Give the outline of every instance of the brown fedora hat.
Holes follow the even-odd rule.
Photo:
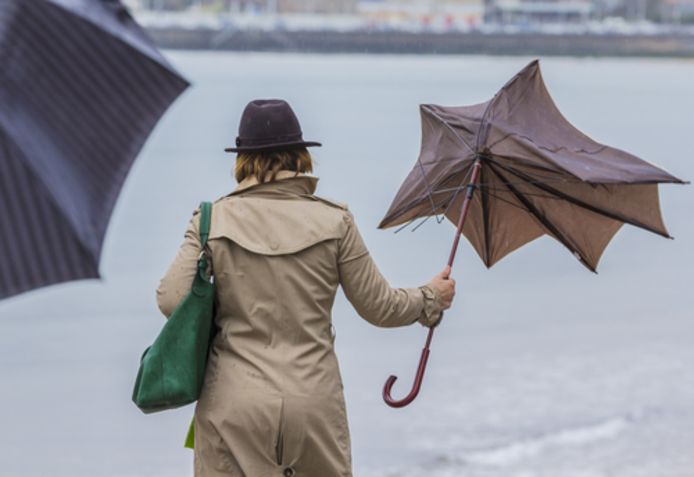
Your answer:
[[[258,99],[250,102],[245,108],[242,115],[236,140],[236,147],[229,147],[224,150],[228,152],[237,152],[285,149],[300,147],[321,146],[319,142],[304,141],[298,119],[290,106],[286,101],[279,99]]]

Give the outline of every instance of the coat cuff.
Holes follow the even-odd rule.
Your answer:
[[[420,286],[419,288],[423,296],[423,307],[422,312],[417,320],[421,324],[427,327],[431,327],[437,324],[440,320],[442,316],[442,307],[438,290],[428,285]]]

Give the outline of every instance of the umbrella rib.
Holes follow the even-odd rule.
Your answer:
[[[433,211],[436,215],[436,220],[438,224],[442,223],[447,213],[451,206],[454,202],[459,192],[467,186],[467,181],[471,175],[472,167],[464,177],[462,181],[460,186],[453,188],[455,192],[452,198],[448,200],[444,199],[440,205],[436,205],[433,200],[433,192],[428,196],[432,202]],[[439,209],[438,208],[446,203],[446,206],[443,212],[443,218],[439,219],[438,215],[434,212]],[[432,216],[427,216],[417,225],[412,229],[412,233],[420,227]],[[414,218],[410,223],[414,221]],[[465,184],[464,186],[461,184]]]
[[[451,156],[453,157],[441,158],[437,158],[433,160],[426,162],[421,161],[425,165],[437,164],[441,164],[455,161],[460,162],[464,161],[468,156],[462,156],[462,158],[459,156]],[[475,151],[470,151],[473,152]]]
[[[475,153],[475,149],[470,146],[465,139],[461,137],[455,129],[436,113],[430,108],[426,104],[421,108],[440,122],[458,138],[471,152]]]
[[[599,153],[603,151],[609,147],[605,145],[602,145],[598,143],[599,147],[594,151],[590,151],[583,149],[574,150],[570,150],[564,146],[560,146],[556,148],[552,148],[545,146],[541,145],[534,141],[531,137],[518,133],[514,132],[510,132],[502,137],[487,147],[491,148],[490,149],[504,141],[510,137],[514,136],[519,138],[524,139],[530,142],[537,147],[544,150],[555,153],[564,150],[568,152],[577,153],[581,153],[590,155],[594,155]]]
[[[567,184],[578,183],[585,183],[585,181],[562,169],[562,171],[570,175],[574,179],[570,180],[560,176],[556,177],[560,174],[553,170],[533,164],[525,164],[525,166],[530,168],[553,174],[550,176],[533,172],[534,177],[538,178],[541,180],[528,179],[514,183],[523,185],[523,184],[540,182],[543,183],[563,183]],[[497,164],[502,167],[506,167],[502,163],[494,158],[498,158],[510,161],[514,159],[498,154],[492,155],[486,155],[484,160]],[[454,160],[461,160],[454,156],[453,158],[437,161],[435,163],[444,162],[448,162]],[[488,184],[481,182],[477,185],[484,186]],[[443,189],[446,191],[452,191],[453,187],[448,189]],[[436,194],[438,191],[434,191]]]
[[[517,204],[512,201],[497,195],[490,193],[489,195],[494,198],[509,205],[514,207],[527,213],[528,212],[527,208],[524,207]]]
[[[414,208],[429,197],[428,194],[427,196],[419,198],[401,210],[398,210],[389,216],[397,216],[403,214],[408,211]],[[406,228],[417,220],[423,217],[416,216],[398,227],[393,233],[397,233],[401,231]],[[425,222],[432,216],[430,215],[424,217],[422,222],[414,227],[412,231],[414,231],[420,227]],[[438,205],[434,203],[432,206],[434,209],[434,215],[439,216],[435,212],[438,208],[445,204],[445,200]],[[437,216],[437,223],[441,223],[443,220],[439,221]],[[387,216],[384,220],[388,220]]]
[[[452,203],[455,199],[458,193],[466,187],[465,181],[470,177],[471,169],[469,169],[460,186],[444,189],[449,192],[455,192],[453,198],[449,200],[444,199],[439,205],[435,204],[433,198],[434,194],[438,194],[442,191],[436,190],[432,190],[431,193],[426,195],[426,196],[415,199],[412,203],[408,204],[388,215],[384,220],[388,220],[389,217],[401,215],[419,205],[424,200],[429,199],[432,203],[432,212],[438,216],[436,212],[442,205],[446,204],[446,207],[443,212],[444,217]],[[397,232],[409,225],[417,219],[417,217],[415,217],[395,231]],[[437,222],[439,223],[443,222],[443,219],[439,220],[437,216]],[[444,182],[450,178],[450,175],[449,177],[440,182]]]
[[[561,191],[542,183],[536,183],[534,186],[559,198],[567,201],[582,208],[617,221],[627,223],[660,235],[666,238],[673,238],[668,234],[654,229],[641,222],[622,216],[618,214],[600,209],[594,206]],[[528,176],[520,172],[510,168],[499,165],[505,170],[517,177],[521,179]]]
[[[552,200],[562,200],[561,198],[553,195],[547,195],[539,193],[525,192],[522,193],[526,196],[530,196]],[[508,193],[508,189],[490,187],[485,185],[485,189],[492,190],[504,193]],[[504,183],[504,185],[512,184],[513,185],[522,184],[518,183],[508,182],[510,183]]]
[[[520,161],[526,167],[542,173],[546,173],[551,174],[551,177],[541,175],[536,172],[534,172],[538,177],[542,177],[548,179],[555,180],[556,176],[563,173],[571,174],[562,169],[558,172],[557,169],[535,163],[532,163]],[[518,164],[519,160],[517,157],[509,156],[497,153],[487,155],[488,160],[496,163],[500,163],[497,159]],[[561,175],[559,180],[570,181]],[[580,180],[580,178],[572,175],[573,180]]]
[[[479,183],[475,186],[488,188],[491,190],[504,190],[501,188],[493,187],[498,184],[507,185],[509,184],[514,185],[523,185],[539,183],[545,183],[540,181],[508,181],[510,182],[490,183],[492,182],[484,183]],[[468,185],[466,184],[460,186],[447,188],[439,189],[432,191],[432,194],[438,194],[452,192],[463,189]],[[568,182],[569,183],[578,183],[583,181],[577,181],[575,182]],[[563,181],[560,183],[568,183]]]
[[[510,185],[508,187],[517,199],[526,207],[527,211],[539,221],[546,229],[552,233],[554,237],[568,249],[578,257],[580,262],[590,270],[595,273],[597,273],[594,267],[591,266],[579,251],[575,249],[561,231],[553,224],[519,191],[514,186]],[[489,167],[498,177],[504,181],[507,179],[497,170],[495,165],[490,164]]]
[[[423,200],[430,199],[433,203],[433,213],[445,204],[445,208],[442,214],[445,216],[455,200],[459,192],[465,190],[469,184],[466,182],[471,173],[470,169],[462,182],[460,186],[434,190],[431,191],[431,197],[428,193],[425,197],[421,197],[399,210],[395,211],[392,215],[400,215],[420,204]],[[502,193],[510,193],[507,189],[491,187],[490,184],[498,184],[489,182],[490,183],[479,183],[475,185],[482,190],[486,190],[490,196],[507,203],[522,210],[527,210],[510,201],[488,191],[496,191]],[[442,200],[440,204],[436,204],[433,196],[447,193],[454,192],[453,198],[446,200]],[[524,193],[524,195],[555,200],[561,200],[559,197],[535,193]],[[419,218],[415,217],[399,227],[393,233],[397,233],[406,228]],[[522,181],[514,182],[501,182],[501,184],[506,185],[516,184],[521,185],[525,185],[534,182],[528,181]],[[444,219],[437,216],[437,223],[441,223]],[[417,229],[423,224],[418,224],[412,231]],[[560,182],[565,183],[565,181]]]
[[[415,217],[394,231],[395,233],[399,232],[416,221],[420,217]],[[427,221],[433,216],[429,215],[424,217],[421,222],[414,227],[411,231],[414,232],[419,228]],[[434,214],[436,218],[438,224],[442,223],[445,218],[445,213],[450,206],[450,202],[446,208],[444,212],[444,217],[439,221],[438,214]],[[433,204],[436,210],[445,203],[445,199],[440,205]],[[411,206],[414,207],[416,203]]]
[[[422,179],[426,185],[427,191],[427,196],[431,204],[432,212],[437,215],[436,212],[436,207],[433,200],[433,196],[432,189],[431,185],[427,179],[425,170],[420,158],[418,158],[417,162],[422,175]],[[438,217],[437,220],[438,222]]]
[[[425,216],[420,223],[413,227],[411,231],[413,232],[417,230],[419,228],[432,217],[430,216]],[[442,222],[438,222],[438,216],[437,218],[437,223],[441,223]]]
[[[561,170],[558,172],[555,170],[549,169],[545,167],[541,167],[534,165],[527,164],[527,166],[547,172],[554,174],[559,174],[563,173],[568,175],[572,177],[577,182],[586,182],[580,177],[558,164],[552,163],[555,167],[557,167]],[[509,157],[495,153],[493,156],[489,154],[488,160],[497,164],[502,165],[500,161],[495,160],[495,157],[503,159],[510,162],[517,162],[517,158]],[[545,180],[548,177],[539,175],[537,176]],[[553,176],[551,180],[556,180]],[[567,180],[566,182],[572,182]]]
[[[406,228],[413,223],[416,219],[417,218],[414,218],[403,224],[394,231],[396,234],[400,232]]]
[[[592,185],[617,185],[626,186],[652,184],[670,183],[683,184],[688,184],[691,182],[673,178],[676,180],[644,180],[624,182],[623,181],[601,182],[593,182],[584,180],[567,171],[561,170],[576,178],[575,180],[557,179],[552,177],[540,175],[533,173],[535,177],[543,178],[543,181],[531,180],[525,180],[521,183],[564,183],[568,184],[577,183],[584,183]],[[487,158],[504,169],[516,171],[518,170],[510,166],[505,166],[502,162],[494,160],[490,157]],[[493,157],[501,158],[510,162],[517,162],[510,158],[496,153]],[[547,169],[528,164],[522,165],[535,169],[539,169],[546,172],[553,172]],[[527,177],[531,177],[527,173],[523,173]]]
[[[509,181],[511,182],[490,183],[479,183],[475,186],[483,189],[505,193],[509,193],[507,189],[499,187],[493,187],[492,185],[500,184],[505,185],[522,185],[533,184],[529,181],[517,182]],[[434,195],[451,192],[458,192],[466,188],[467,184],[459,186],[431,191],[433,196]],[[525,196],[530,196],[555,200],[563,200],[556,196],[537,193],[523,192]]]

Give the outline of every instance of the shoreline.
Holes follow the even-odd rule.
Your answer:
[[[147,30],[159,48],[178,50],[208,50],[250,52],[342,53],[383,54],[472,54],[500,56],[533,56],[614,57],[655,57],[694,58],[694,35],[680,34],[654,35],[637,34],[629,35],[543,34],[539,33],[511,34],[473,32],[469,33],[448,33],[391,31],[387,32],[338,31],[224,30],[205,28],[188,29],[179,27],[151,27]]]

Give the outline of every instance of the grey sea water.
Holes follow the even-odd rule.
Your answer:
[[[454,227],[431,220],[414,233],[379,231],[375,227],[416,158],[419,146],[418,103],[459,105],[485,101],[530,58],[293,55],[170,52],[170,58],[193,83],[158,126],[131,172],[114,214],[103,253],[102,280],[61,285],[0,302],[0,476],[178,477],[192,474],[192,453],[181,446],[193,407],[145,416],[129,401],[139,357],[164,322],[155,305],[154,289],[181,241],[187,221],[199,201],[223,196],[235,186],[231,174],[232,158],[221,150],[233,142],[239,114],[247,101],[257,97],[283,97],[291,103],[300,117],[306,138],[322,141],[325,147],[315,150],[320,194],[348,203],[376,262],[393,286],[420,286],[444,266]],[[626,226],[607,249],[596,276],[586,270],[559,244],[546,237],[529,244],[488,271],[464,240],[453,273],[459,284],[456,302],[437,331],[422,394],[410,407],[394,411],[381,401],[381,388],[387,375],[397,373],[396,396],[407,393],[426,332],[422,326],[379,330],[359,318],[341,294],[335,305],[336,346],[344,378],[356,477],[434,476],[485,477],[694,477],[694,251],[693,198],[691,186],[662,186],[661,203],[673,241]],[[595,139],[631,151],[685,179],[694,179],[694,62],[681,60],[543,59],[544,78],[560,109],[574,124]]]

